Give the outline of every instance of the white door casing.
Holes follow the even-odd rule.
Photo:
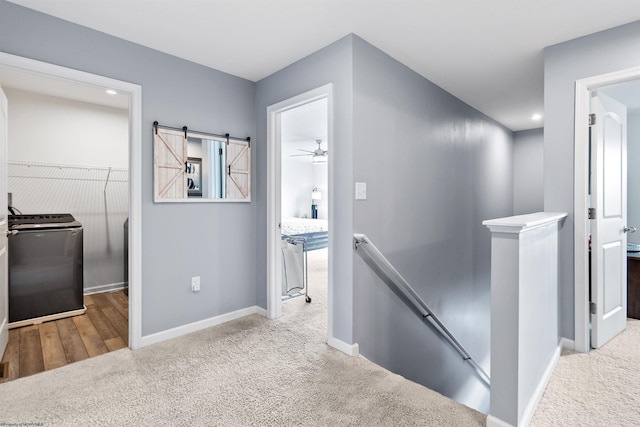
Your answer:
[[[0,89],[0,207],[4,205],[4,208],[0,208],[0,355],[4,354],[8,341],[8,325],[9,321],[8,308],[8,270],[7,233],[7,143],[8,132],[7,129],[8,102],[4,92]]]
[[[591,288],[592,301],[595,305],[591,311],[591,347],[597,349],[626,328],[627,300],[627,260],[626,256],[627,232],[627,145],[626,106],[601,93],[592,97],[591,102],[592,114],[595,114],[595,122],[591,128],[592,154],[592,208],[595,208],[595,217],[592,222],[592,283]]]
[[[281,165],[281,142],[280,127],[281,113],[323,98],[327,98],[328,120],[328,140],[333,141],[332,102],[332,84],[328,84],[298,95],[268,107],[267,112],[268,157],[267,174],[267,316],[271,319],[280,317],[282,313],[282,261],[280,221],[281,217]],[[335,341],[333,337],[333,279],[332,275],[333,267],[333,241],[330,228],[329,233],[329,269],[327,301],[328,331],[328,341],[330,346]],[[331,160],[333,151],[329,150],[328,172],[329,206],[332,206],[333,164]],[[329,208],[329,223],[333,225],[333,209]]]
[[[33,74],[58,80],[96,87],[113,89],[129,96],[129,183],[130,187],[129,204],[129,315],[129,347],[133,349],[141,348],[145,344],[142,339],[142,273],[141,269],[142,247],[142,149],[142,87],[139,85],[48,63],[0,52],[0,67],[26,74]],[[6,198],[6,190],[3,195]],[[6,207],[6,199],[4,201]]]
[[[590,110],[590,92],[608,86],[640,80],[640,66],[629,68],[575,80],[574,143],[574,202],[573,217],[574,221],[573,236],[573,279],[574,303],[573,326],[574,338],[565,337],[564,342],[565,346],[578,352],[588,352],[590,348],[590,321],[589,298],[589,257],[588,244],[589,228],[588,209],[589,205],[587,190],[588,186],[589,132],[587,121]]]

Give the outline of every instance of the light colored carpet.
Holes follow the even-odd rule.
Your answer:
[[[552,377],[532,420],[531,427],[564,426],[640,426],[640,321],[630,319],[627,323],[627,329],[601,348],[586,354],[582,354],[566,351],[562,354]]]
[[[124,349],[46,372],[0,385],[0,426],[12,423],[39,423],[57,426],[291,426],[484,426],[485,416],[454,401],[394,374],[360,357],[350,357],[326,345],[326,273],[312,268],[310,286],[311,304],[306,304],[303,297],[286,301],[281,319],[273,321],[254,315],[134,351]],[[309,253],[312,264],[326,256],[326,250]]]

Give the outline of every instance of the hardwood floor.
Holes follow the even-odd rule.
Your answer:
[[[87,295],[83,299],[87,309],[85,314],[10,330],[8,345],[0,364],[0,383],[27,376],[123,348],[128,346],[128,298],[122,290],[108,293]]]

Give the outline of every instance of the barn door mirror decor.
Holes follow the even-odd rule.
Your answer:
[[[192,131],[185,127],[181,129],[162,126],[154,121],[154,202],[208,202],[231,201],[250,201],[251,166],[250,159],[250,138],[243,139],[233,138],[228,135],[218,135]]]

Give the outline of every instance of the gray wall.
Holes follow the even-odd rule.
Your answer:
[[[560,336],[574,339],[574,255],[573,242],[574,214],[573,210],[574,196],[573,190],[574,174],[574,97],[576,80],[633,67],[638,66],[638,52],[640,52],[640,21],[545,48],[544,52],[545,60],[545,83],[544,87],[545,109],[544,153],[544,211],[555,212],[568,212],[569,216],[560,234],[560,285],[559,294]]]
[[[198,65],[0,0],[0,51],[135,83],[142,86],[142,225],[142,334],[146,335],[255,305],[256,301],[256,256],[255,245],[256,225],[256,203],[202,204],[152,204],[153,189],[152,124],[154,120],[170,126],[188,126],[193,129],[221,134],[228,133],[239,137],[254,136],[255,124],[254,107],[255,83]],[[190,277],[201,275],[202,289],[197,295],[190,292]]]
[[[627,154],[628,158],[627,203],[628,201],[627,214],[627,221],[629,225],[640,229],[640,111],[635,111],[628,114]],[[640,232],[627,234],[629,244],[630,243],[640,244]]]
[[[477,408],[484,408],[488,397],[449,347],[440,343],[352,253],[352,231],[368,233],[484,367],[488,366],[490,235],[480,221],[513,214],[512,133],[440,89],[354,35],[346,37],[255,84],[88,29],[49,17],[0,0],[0,51],[11,53],[140,84],[143,88],[143,184],[142,219],[143,335],[257,304],[266,308],[266,180],[267,172],[266,109],[270,105],[328,83],[334,83],[334,137],[332,143],[332,231],[334,299],[334,336],[347,343],[362,341],[362,354],[400,374],[413,369],[413,379]],[[248,204],[152,204],[152,121],[175,126],[187,125],[198,130],[253,137],[253,202]],[[353,202],[353,179],[369,183],[369,201]],[[194,296],[189,290],[190,276],[202,276],[202,291]]]
[[[367,233],[433,307],[480,362],[488,369],[489,359],[490,233],[480,222],[485,219],[511,215],[513,210],[513,137],[512,133],[445,92],[356,36],[351,35],[258,82],[256,92],[257,142],[256,146],[258,230],[266,228],[266,141],[267,107],[283,100],[328,83],[334,83],[334,140],[330,142],[334,157],[333,220],[331,238],[335,240],[334,263],[330,269],[334,284],[334,336],[348,343],[358,342],[362,354],[379,364],[479,409],[488,410],[488,393],[457,354],[424,326],[368,268],[352,249],[353,231]],[[260,232],[257,239],[258,263],[258,304],[266,308],[266,235]],[[353,201],[353,184],[356,180],[368,183],[368,201]]]
[[[330,274],[334,284],[333,305],[333,336],[347,343],[353,343],[352,296],[352,197],[353,193],[352,134],[352,35],[346,37],[310,55],[257,83],[255,107],[257,143],[255,152],[257,180],[254,193],[257,204],[257,228],[259,232],[255,241],[257,254],[257,304],[266,309],[267,293],[267,245],[266,241],[267,215],[267,108],[274,104],[329,83],[333,84],[334,107],[333,112],[334,136],[330,143],[333,179],[332,204],[328,208],[333,211],[330,234],[334,263],[330,265]]]
[[[480,224],[484,220],[512,215],[513,209],[513,136],[511,132],[428,81],[356,36],[354,40],[354,132],[353,145],[354,181],[367,183],[367,201],[354,201],[354,231],[368,236],[485,369],[489,371],[490,293],[490,231]],[[482,411],[488,411],[488,391],[454,351],[423,324],[372,271],[356,253],[354,263],[354,321],[355,339],[365,357],[389,369]]]
[[[543,128],[514,132],[514,215],[526,214],[536,212],[544,211],[544,168],[543,164],[544,156],[544,139]]]

